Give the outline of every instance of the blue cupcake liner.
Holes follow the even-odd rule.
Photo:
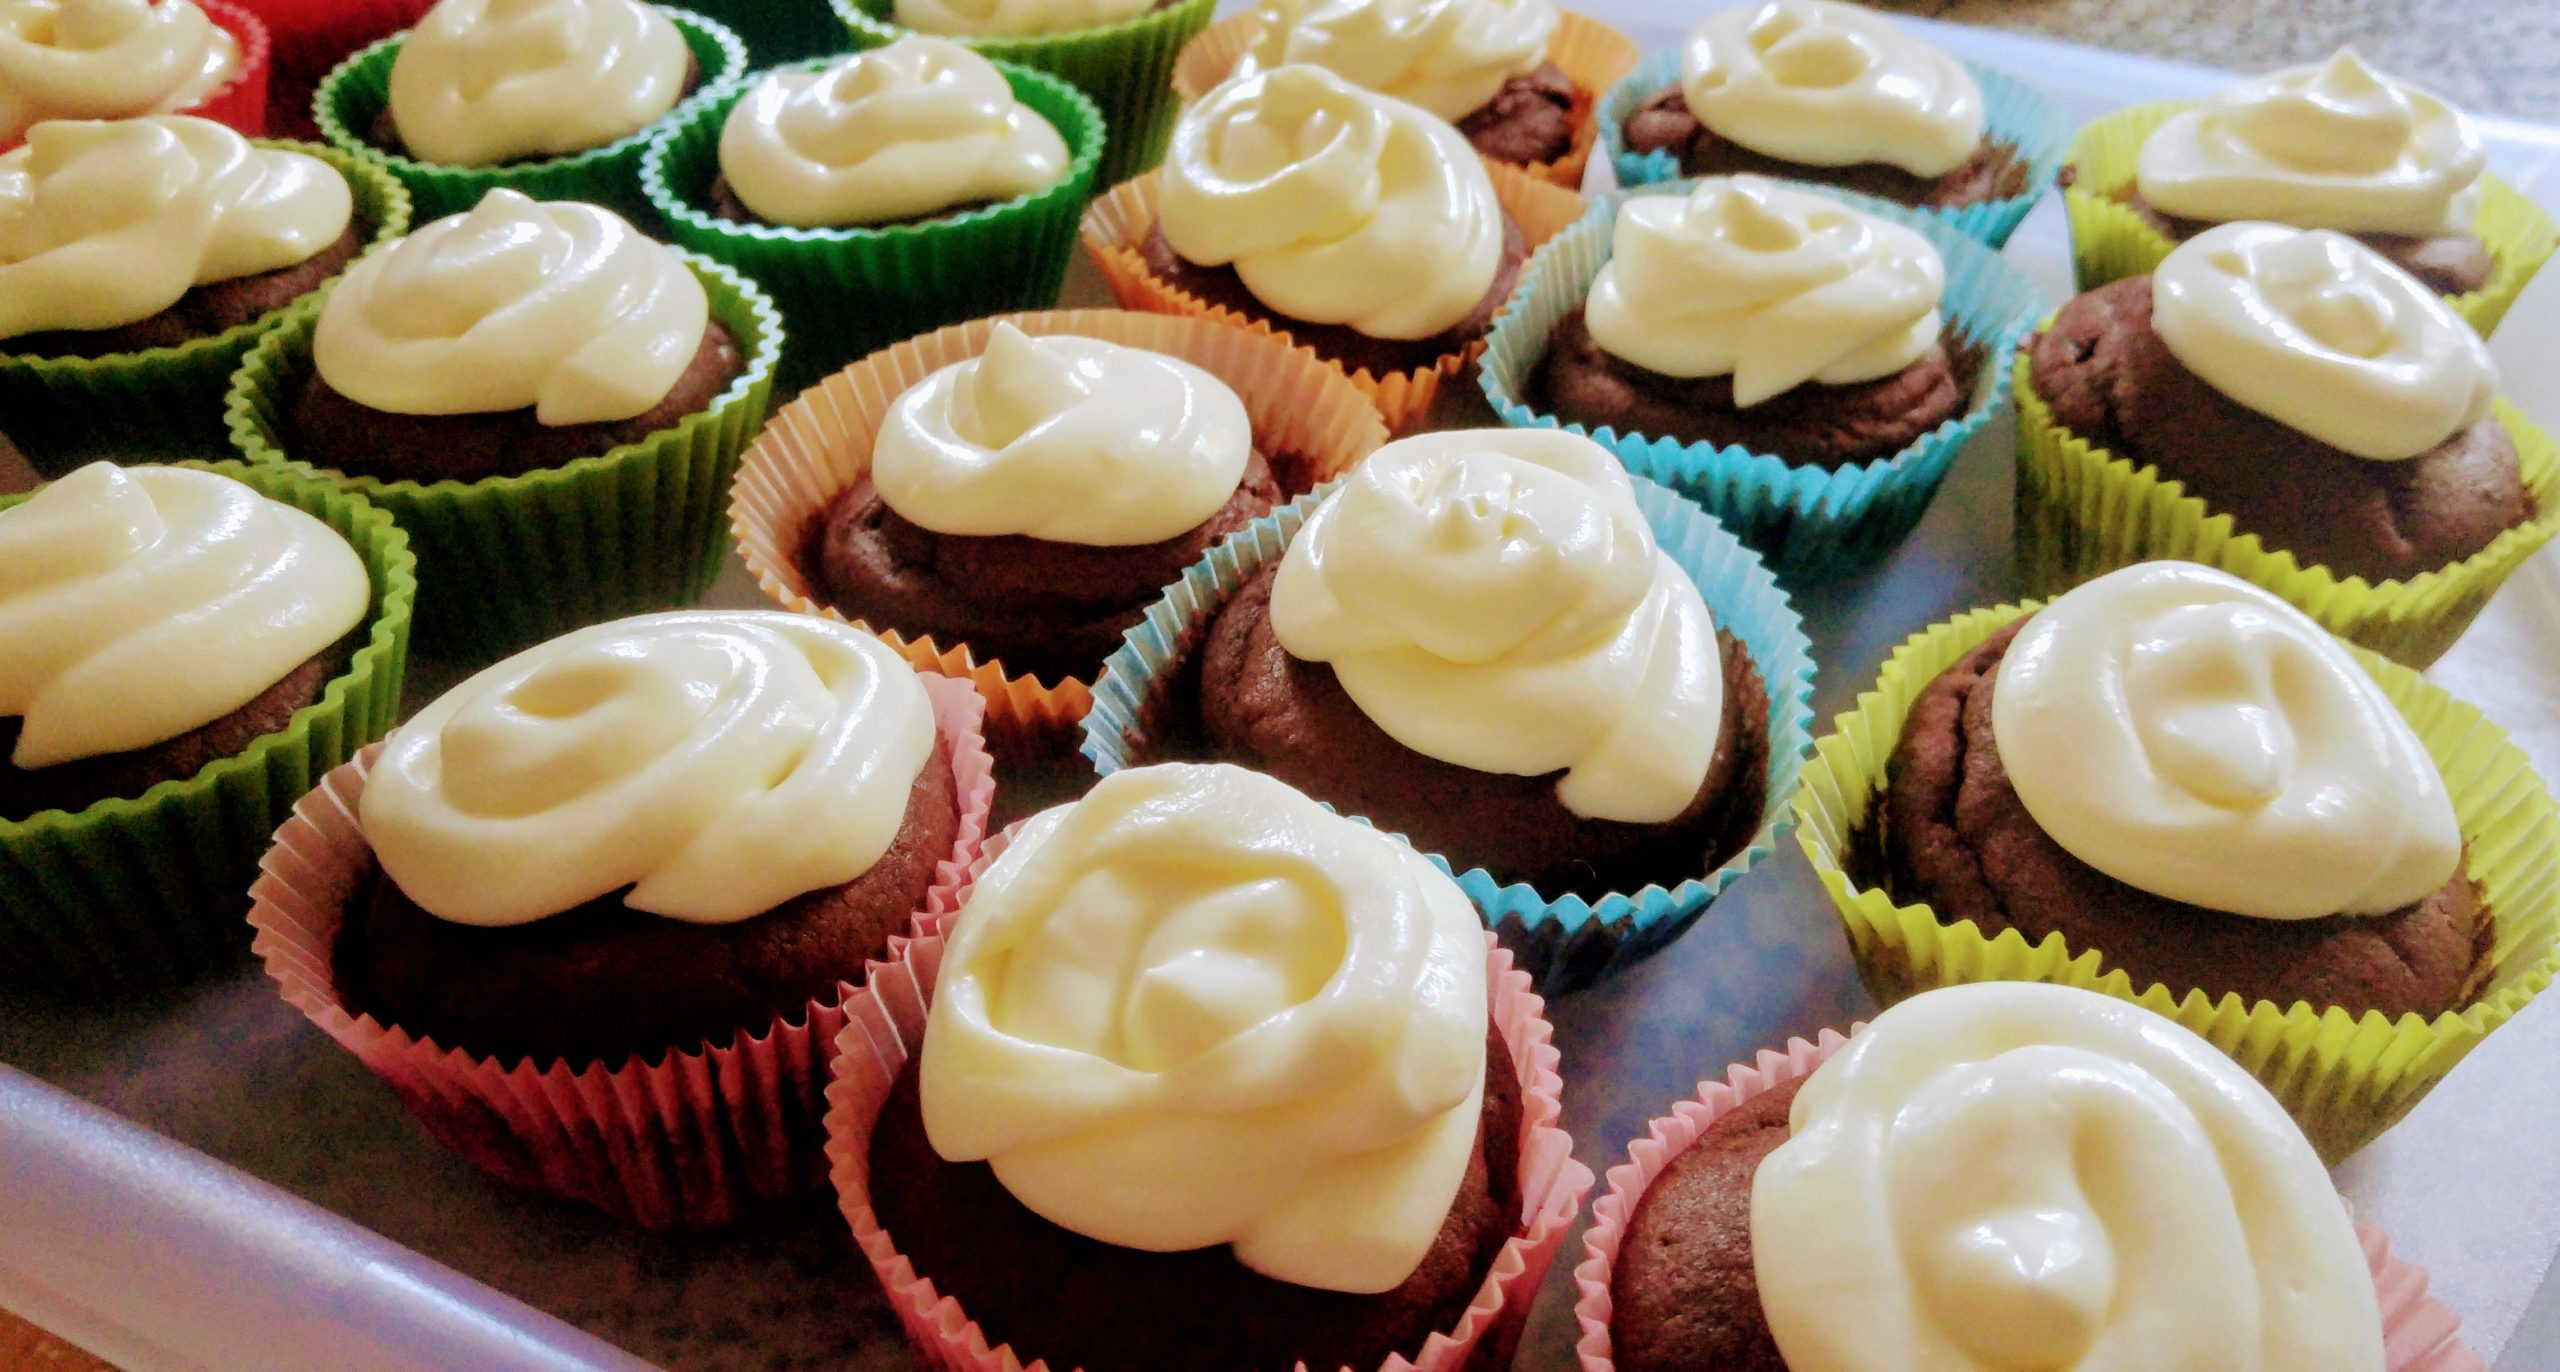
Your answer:
[[[1994,249],[2003,246],[2055,179],[2067,156],[2075,125],[2061,107],[2036,88],[1995,69],[1965,62],[1984,92],[1987,136],[2014,146],[2028,167],[2025,191],[2014,197],[1952,209],[1916,211]],[[1683,176],[1677,159],[1667,152],[1634,153],[1625,145],[1624,122],[1647,97],[1681,78],[1681,57],[1675,51],[1651,54],[1603,97],[1597,109],[1600,143],[1623,188],[1676,181]]]
[[[1804,183],[1804,188],[1919,231],[1940,250],[1948,273],[1942,308],[1959,339],[1985,350],[1967,409],[1890,458],[1842,468],[1799,467],[1740,446],[1715,447],[1569,424],[1528,404],[1528,385],[1557,321],[1581,304],[1610,253],[1617,211],[1636,196],[1685,195],[1698,184],[1693,178],[1599,196],[1587,218],[1537,250],[1507,311],[1496,321],[1480,364],[1479,383],[1498,417],[1508,426],[1559,428],[1594,439],[1612,450],[1631,472],[1666,485],[1696,501],[1786,574],[1816,577],[1865,570],[1911,532],[1966,443],[2004,406],[2011,383],[2011,359],[2025,333],[2052,307],[2033,283],[1995,251],[1965,236],[1940,219],[1855,193]]]
[[[1442,855],[1425,854],[1455,877],[1492,930],[1549,997],[1592,984],[1662,950],[1699,918],[1718,895],[1770,854],[1794,826],[1793,800],[1811,740],[1814,663],[1801,620],[1765,563],[1702,510],[1670,489],[1637,475],[1636,500],[1660,546],[1697,584],[1716,624],[1740,640],[1767,688],[1769,756],[1760,824],[1741,852],[1701,876],[1590,900],[1572,894],[1549,896],[1524,883],[1504,884],[1481,866],[1457,873]],[[1135,764],[1149,734],[1169,730],[1158,684],[1176,679],[1214,612],[1256,571],[1282,554],[1318,504],[1334,492],[1330,484],[1292,502],[1224,540],[1185,573],[1126,635],[1095,686],[1082,749],[1103,776]]]

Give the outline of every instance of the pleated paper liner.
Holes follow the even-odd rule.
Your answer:
[[[1170,79],[1182,48],[1208,24],[1217,0],[1172,0],[1115,24],[1051,34],[1014,37],[953,37],[986,57],[1053,74],[1082,90],[1100,110],[1109,133],[1108,145],[1094,184],[1110,186],[1155,166],[1162,158],[1179,108]],[[857,50],[883,46],[913,32],[891,20],[894,0],[828,0]]]
[[[1783,1052],[1762,1051],[1753,1063],[1731,1065],[1722,1080],[1700,1082],[1695,1099],[1678,1102],[1671,1113],[1651,1121],[1647,1135],[1632,1142],[1628,1161],[1610,1168],[1584,1237],[1584,1257],[1573,1271],[1578,1297],[1574,1308],[1581,1334],[1576,1350],[1582,1372],[1613,1372],[1613,1270],[1637,1206],[1654,1180],[1728,1112],[1759,1096],[1809,1076],[1849,1041],[1838,1033],[1824,1029],[1815,1042],[1792,1038]],[[2358,1222],[2356,1229],[2381,1309],[2386,1372],[2487,1372],[2479,1358],[2460,1341],[2458,1315],[2430,1296],[2424,1271],[2394,1255],[2382,1232]]]
[[[171,985],[238,959],[248,946],[241,921],[268,836],[317,780],[389,729],[396,719],[417,584],[407,538],[387,515],[359,498],[283,470],[222,462],[192,464],[230,477],[326,521],[355,547],[373,583],[373,601],[352,658],[314,703],[296,712],[284,727],[187,779],[163,782],[137,797],[105,800],[74,813],[51,809],[21,821],[0,820],[0,983],[45,987],[52,994],[93,995]],[[24,497],[0,497],[1,508]]]
[[[881,351],[812,387],[780,411],[750,449],[736,481],[730,516],[740,552],[765,593],[786,609],[847,620],[882,636],[919,668],[970,681],[988,701],[990,742],[1007,762],[1041,760],[1062,751],[1092,701],[1090,683],[1072,677],[1052,683],[1012,672],[963,643],[944,643],[850,616],[823,602],[802,566],[801,554],[815,521],[833,499],[866,478],[878,429],[894,399],[936,370],[980,354],[998,319],[962,323]],[[1301,493],[1339,474],[1386,441],[1377,411],[1337,371],[1280,341],[1201,320],[1103,310],[1021,313],[1002,319],[1033,335],[1074,334],[1164,353],[1201,366],[1235,389],[1246,405],[1260,451],[1287,457],[1274,470],[1289,494]]]
[[[1088,206],[1082,224],[1082,244],[1122,306],[1144,312],[1206,318],[1295,343],[1286,329],[1261,316],[1248,316],[1211,304],[1152,275],[1140,250],[1157,225],[1158,179],[1152,173],[1113,188]],[[1424,420],[1444,381],[1458,374],[1484,350],[1481,341],[1462,352],[1444,356],[1432,367],[1380,377],[1364,369],[1346,373],[1380,410],[1391,432],[1407,432]],[[1518,223],[1532,252],[1582,218],[1587,206],[1580,196],[1497,163],[1485,163],[1501,206]],[[1339,363],[1325,364],[1343,372]]]
[[[251,896],[256,950],[285,999],[380,1077],[437,1140],[506,1186],[585,1203],[651,1230],[695,1230],[725,1225],[766,1204],[815,1191],[824,1185],[823,1094],[835,1035],[843,1028],[853,988],[846,984],[767,1024],[738,1030],[726,1042],[571,1069],[565,1062],[501,1061],[423,1038],[346,1007],[336,984],[332,953],[349,904],[378,866],[357,821],[359,800],[378,747],[331,773],[277,831]],[[954,850],[939,864],[917,912],[950,908],[985,837],[995,780],[978,729],[981,707],[973,692],[927,677],[938,727],[949,746],[962,812]]]
[[[814,229],[740,223],[710,213],[709,191],[719,172],[718,149],[725,120],[750,83],[735,83],[691,108],[652,138],[642,160],[641,184],[675,242],[733,267],[766,288],[792,329],[778,394],[785,396],[879,348],[963,319],[1055,305],[1104,141],[1101,117],[1087,97],[1054,76],[1007,64],[1001,68],[1018,98],[1063,133],[1074,155],[1064,180],[1033,194],[915,224]],[[821,58],[797,65],[799,70],[817,70],[839,59]]]
[[[1900,904],[1885,890],[1856,886],[1844,865],[1876,821],[1888,763],[1914,698],[1946,667],[2036,606],[2031,602],[1971,612],[1913,635],[1886,663],[1876,686],[1817,743],[1796,799],[1799,840],[1846,927],[1867,988],[1885,1005],[1934,986],[1997,980],[2037,981],[2081,987],[2134,1001],[2196,1032],[2258,1076],[2332,1164],[2357,1151],[2404,1115],[2487,1034],[2506,1022],[2560,972],[2560,811],[2520,750],[2477,712],[2408,669],[2360,649],[2355,654],[2413,728],[2444,775],[2466,846],[2465,868],[2481,890],[2495,933],[2487,981],[2470,1006],[2433,1018],[2363,1014],[2298,1002],[2290,1006],[2157,984],[2138,988],[2125,972],[2101,967],[2102,949],[2073,949],[2057,933],[2033,945],[2014,929],[1987,939],[1973,921],[1945,925],[1926,904]]]
[[[850,1000],[827,1099],[827,1155],[841,1210],[900,1320],[920,1365],[941,1372],[1014,1372],[1046,1366],[1036,1348],[993,1347],[956,1298],[938,1293],[929,1274],[917,1272],[875,1215],[868,1149],[873,1128],[892,1087],[922,1041],[927,1010],[945,949],[941,935],[927,930],[887,965],[874,965],[866,984]],[[1422,1347],[1386,1360],[1381,1372],[1447,1372],[1508,1366],[1530,1306],[1594,1179],[1588,1169],[1571,1158],[1571,1138],[1560,1128],[1561,1080],[1542,1001],[1498,946],[1489,954],[1488,977],[1492,1018],[1508,1048],[1521,1085],[1523,1117],[1519,1167],[1523,1210],[1518,1228],[1497,1254],[1480,1290],[1453,1327],[1432,1333]],[[982,871],[1005,846],[1002,835],[991,839],[975,870]]]
[[[1629,198],[1686,194],[1699,183],[1684,179],[1599,196],[1592,214],[1542,248],[1525,271],[1520,292],[1492,330],[1478,379],[1497,417],[1510,426],[1560,428],[1597,439],[1627,466],[1696,500],[1787,574],[1820,577],[1863,572],[1888,555],[1914,528],[1967,443],[2001,407],[2010,384],[2009,358],[2030,323],[2049,306],[2033,283],[2006,259],[1937,218],[1850,192],[1805,183],[1804,188],[1921,232],[1939,249],[1947,270],[1942,313],[1961,341],[1982,353],[1966,409],[1892,457],[1836,468],[1791,465],[1776,455],[1569,424],[1534,407],[1531,383],[1559,320],[1581,306],[1610,255],[1616,217]]]
[[[844,51],[852,44],[845,26],[826,0],[688,0],[687,7],[732,30],[747,47],[752,69],[760,69]]]
[[[320,133],[312,115],[312,100],[319,81],[349,53],[416,23],[432,5],[434,0],[234,0],[262,20],[268,32],[272,60],[266,108],[268,132],[279,137],[317,139]]]
[[[425,589],[420,635],[444,652],[493,660],[505,652],[594,622],[692,603],[707,590],[725,558],[720,511],[740,453],[763,423],[783,335],[780,319],[761,291],[723,265],[682,252],[708,293],[712,316],[737,339],[744,368],[704,409],[636,443],[560,466],[474,481],[390,481],[317,468],[296,458],[284,421],[311,373],[310,346],[322,301],[308,300],[254,349],[233,378],[226,411],[234,448],[255,462],[286,465],[360,493],[393,515],[415,542]]]
[[[2560,443],[2501,399],[2495,414],[2514,442],[2535,513],[2467,559],[2409,579],[2373,582],[2302,564],[2288,551],[2271,548],[2158,472],[2093,446],[2064,428],[2032,385],[2028,356],[2016,359],[2018,417],[2015,552],[2019,581],[2028,594],[2053,595],[2109,570],[2146,560],[2182,559],[2213,565],[2276,593],[2342,638],[2413,667],[2427,667],[2453,645],[2507,578],[2560,530]]]
[[[1563,159],[1519,167],[1527,175],[1578,192],[1600,133],[1596,113],[1600,98],[1635,68],[1640,54],[1632,40],[1604,23],[1570,11],[1562,11],[1546,57],[1559,68],[1575,87],[1572,148]],[[1265,30],[1259,13],[1248,9],[1212,24],[1184,49],[1173,72],[1173,87],[1184,104],[1195,102],[1229,77]]]
[[[223,332],[169,347],[86,358],[10,353],[8,341],[0,339],[0,413],[13,442],[39,471],[58,476],[89,460],[141,461],[182,458],[220,458],[230,453],[223,418],[224,396],[234,370],[259,340],[285,320],[296,305],[286,305]],[[412,207],[404,189],[385,172],[323,145],[259,140],[259,146],[288,148],[322,159],[344,175],[352,191],[358,229],[369,251],[409,231]]]
[[[2118,279],[2150,273],[2177,245],[2134,213],[2120,197],[2134,185],[2140,147],[2161,124],[2196,102],[2175,100],[2117,110],[2084,126],[2068,147],[2070,182],[2064,193],[2078,287],[2083,292]],[[2473,230],[2485,243],[2493,260],[2490,276],[2480,289],[2447,300],[2484,337],[2492,334],[2518,295],[2560,244],[2560,223],[2498,176],[2485,173],[2480,180],[2481,199]]]
[[[1772,852],[1793,824],[1792,804],[1801,760],[1810,746],[1813,663],[1799,617],[1762,561],[1695,505],[1642,477],[1634,478],[1637,500],[1660,547],[1697,584],[1716,624],[1740,640],[1767,689],[1769,761],[1758,827],[1740,852],[1711,869],[1593,900],[1503,881],[1481,866],[1461,872],[1439,853],[1426,856],[1454,874],[1487,923],[1544,995],[1559,995],[1594,983],[1666,947],[1700,917],[1720,893]],[[1217,610],[1256,572],[1279,558],[1328,491],[1297,500],[1228,538],[1188,571],[1128,634],[1095,688],[1095,703],[1084,723],[1084,751],[1101,775],[1156,760],[1158,747],[1189,732],[1170,693]]]
[[[493,188],[513,189],[535,199],[582,201],[610,207],[647,231],[658,227],[640,183],[640,162],[649,137],[747,69],[746,47],[724,26],[684,9],[658,6],[678,28],[701,70],[700,85],[667,115],[636,132],[596,148],[560,156],[477,167],[438,165],[376,147],[367,138],[388,105],[391,72],[408,32],[397,33],[353,54],[323,79],[314,97],[313,113],[324,140],[347,153],[386,168],[410,190],[419,224],[472,209]]]
[[[2054,181],[2069,148],[2075,121],[2036,87],[1990,67],[1963,62],[1983,90],[1986,109],[1986,138],[2011,145],[2027,169],[2024,189],[2015,196],[1948,209],[1910,211],[1939,220],[1961,234],[1996,249],[2003,246]],[[1612,164],[1622,188],[1676,180],[1684,175],[1677,158],[1668,152],[1635,153],[1627,147],[1624,124],[1646,98],[1681,79],[1681,58],[1677,51],[1650,55],[1603,97],[1597,113],[1602,148]]]

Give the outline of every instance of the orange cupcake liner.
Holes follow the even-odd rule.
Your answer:
[[[652,1230],[692,1230],[722,1226],[759,1205],[816,1190],[826,1176],[821,1122],[829,1061],[856,990],[848,984],[761,1028],[740,1031],[724,1044],[572,1069],[564,1063],[503,1062],[444,1045],[348,1009],[336,985],[333,952],[349,902],[377,864],[356,820],[359,801],[379,743],[329,774],[279,830],[251,893],[255,951],[287,1000],[388,1084],[431,1135],[475,1166],[513,1188],[580,1201]],[[914,919],[936,917],[955,903],[986,838],[995,787],[992,763],[980,733],[983,707],[975,693],[954,682],[926,676],[938,728],[949,748],[961,803],[954,851],[939,863]]]

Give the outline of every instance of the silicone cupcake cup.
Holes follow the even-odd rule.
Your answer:
[[[52,809],[18,821],[0,819],[0,982],[92,993],[171,985],[239,958],[246,946],[240,922],[267,837],[314,782],[389,729],[396,719],[417,586],[407,537],[386,514],[354,496],[278,469],[222,462],[190,464],[231,477],[326,521],[355,547],[373,583],[373,602],[348,665],[281,729],[186,779],[162,782],[137,797],[104,800],[75,813]]]
[[[2176,244],[2133,212],[2121,197],[2134,184],[2140,146],[2159,125],[2196,102],[2178,100],[2121,109],[2084,126],[2069,146],[2065,200],[2078,286],[2084,292],[2118,279],[2151,273]],[[2520,293],[2560,244],[2560,226],[2549,214],[2495,174],[2484,174],[2478,183],[2481,199],[2473,230],[2485,243],[2493,260],[2490,276],[2479,290],[2446,299],[2484,337],[2492,334]]]
[[[1046,35],[953,38],[989,58],[1049,73],[1081,89],[1100,110],[1108,131],[1108,145],[1096,176],[1096,185],[1110,186],[1155,166],[1163,157],[1179,107],[1171,86],[1171,73],[1184,46],[1208,24],[1217,0],[1172,0],[1115,24]],[[914,32],[892,21],[894,0],[828,0],[857,50],[880,47]]]
[[[332,953],[350,901],[366,886],[378,865],[357,823],[358,804],[378,747],[329,774],[278,829],[250,894],[256,951],[285,999],[383,1080],[438,1141],[509,1187],[582,1202],[652,1230],[698,1230],[727,1224],[764,1205],[819,1190],[824,1184],[822,1113],[828,1060],[854,990],[848,985],[720,1043],[572,1069],[562,1061],[498,1060],[441,1044],[347,1007],[336,984]],[[978,730],[981,708],[973,692],[927,677],[938,727],[950,747],[961,810],[955,848],[938,866],[917,912],[950,907],[985,837],[995,780]]]
[[[216,121],[253,138],[269,133],[267,114],[272,66],[271,38],[267,27],[249,7],[232,0],[192,0],[218,28],[231,35],[238,47],[239,65],[232,79],[192,107],[177,112]]]
[[[1588,163],[1599,138],[1598,101],[1634,69],[1641,54],[1633,41],[1609,25],[1570,11],[1563,11],[1546,56],[1574,85],[1573,146],[1563,159],[1520,167],[1526,174],[1572,191],[1581,189]],[[1265,31],[1259,12],[1245,11],[1212,24],[1184,49],[1173,73],[1174,90],[1184,103],[1194,102],[1228,78]]]
[[[2016,929],[1989,938],[1970,920],[1946,925],[1927,904],[1906,904],[1849,876],[1850,854],[1871,843],[1889,760],[1913,700],[1937,675],[1999,629],[2036,608],[2032,602],[1975,611],[1928,628],[1902,644],[1882,670],[1878,684],[1817,743],[1795,802],[1799,840],[1842,919],[1868,989],[1885,1005],[1937,986],[1997,980],[2037,981],[2082,987],[2136,1002],[2198,1033],[2259,1077],[2332,1164],[2355,1152],[2408,1112],[2469,1050],[2547,986],[2560,966],[2560,811],[2520,750],[2478,712],[2407,669],[2361,649],[2355,654],[2414,729],[2443,773],[2466,845],[2466,870],[2479,886],[2495,932],[2485,984],[2465,1008],[2431,1018],[2262,1001],[2158,984],[2138,987],[2124,971],[2101,968],[2102,949],[2074,949],[2057,933],[2031,945]]]
[[[1059,752],[1092,701],[1090,683],[1073,677],[1049,683],[1014,672],[964,643],[946,643],[847,616],[821,601],[803,566],[801,554],[817,517],[835,497],[867,478],[876,433],[892,401],[933,371],[980,354],[996,322],[1008,322],[1033,335],[1076,334],[1168,354],[1205,368],[1233,388],[1244,401],[1261,451],[1293,458],[1275,472],[1290,493],[1303,492],[1342,473],[1386,441],[1379,415],[1338,372],[1276,340],[1200,320],[1106,310],[1025,313],[955,325],[882,351],[824,380],[782,410],[749,450],[737,479],[730,515],[739,550],[765,593],[785,609],[847,620],[883,637],[919,668],[971,682],[988,701],[990,737],[1007,761]]]
[[[1141,252],[1157,223],[1158,179],[1152,173],[1112,189],[1087,207],[1082,224],[1082,244],[1119,302],[1128,309],[1209,319],[1295,343],[1289,331],[1260,316],[1248,316],[1209,303],[1152,275]],[[1379,409],[1392,432],[1406,432],[1424,421],[1444,381],[1458,374],[1484,350],[1482,341],[1461,352],[1443,356],[1431,367],[1379,377],[1366,369],[1348,371],[1330,360],[1325,364],[1348,375]],[[1580,196],[1503,165],[1486,163],[1497,197],[1534,251],[1582,217],[1587,207]]]
[[[1629,1147],[1629,1160],[1610,1168],[1584,1237],[1584,1256],[1573,1272],[1578,1297],[1574,1308],[1581,1333],[1576,1349],[1582,1372],[1613,1372],[1613,1270],[1635,1210],[1653,1181],[1727,1113],[1755,1098],[1811,1075],[1849,1040],[1825,1029],[1814,1043],[1792,1038],[1783,1052],[1763,1051],[1753,1063],[1731,1065],[1723,1079],[1699,1083],[1695,1100],[1682,1100]],[[2481,1360],[2460,1341],[2458,1315],[2430,1296],[2424,1271],[2394,1255],[2382,1232],[2358,1222],[2356,1230],[2381,1309],[2386,1372],[2486,1372]]]
[[[1995,69],[1965,61],[1985,95],[1986,138],[2012,146],[2028,169],[2023,190],[2015,196],[1948,209],[1908,211],[1939,221],[1964,236],[1996,249],[2004,245],[2054,180],[2065,159],[2075,125],[2068,114],[2035,87]],[[1623,130],[1627,120],[1648,96],[1681,79],[1681,57],[1676,51],[1653,54],[1638,65],[1632,74],[1608,91],[1597,110],[1601,144],[1623,188],[1677,180],[1683,176],[1678,159],[1668,152],[1635,153],[1628,148]]]
[[[312,100],[320,80],[350,52],[415,24],[433,4],[433,0],[236,0],[261,20],[269,33],[272,61],[266,109],[268,131],[276,136],[317,139],[320,135],[312,114]]]
[[[843,51],[851,44],[845,26],[826,0],[690,0],[687,7],[732,30],[747,47],[752,68],[760,69]]]
[[[2300,563],[2289,551],[2270,548],[2172,480],[2079,438],[2057,422],[2048,404],[2033,388],[2027,355],[2016,360],[2018,415],[2015,552],[2020,584],[2029,594],[2053,595],[2109,570],[2146,560],[2181,559],[2219,567],[2284,597],[2339,637],[2413,667],[2425,668],[2451,647],[2509,576],[2560,531],[2560,443],[2501,399],[2494,414],[2513,440],[2536,513],[2465,560],[2404,580],[2371,581]]]
[[[641,158],[652,134],[685,114],[747,68],[746,47],[727,27],[684,9],[660,6],[678,28],[701,70],[700,85],[667,115],[636,132],[594,149],[555,157],[483,167],[460,167],[425,162],[374,146],[367,138],[388,105],[391,72],[408,32],[397,33],[351,55],[322,81],[313,100],[313,115],[325,141],[347,153],[385,167],[411,191],[419,224],[473,209],[491,189],[510,188],[535,199],[583,201],[613,209],[647,230],[657,226],[639,179]]]
[[[1941,252],[1947,275],[1941,310],[1960,341],[1982,353],[1966,409],[1890,458],[1832,469],[1791,465],[1776,455],[1568,424],[1533,407],[1531,383],[1557,322],[1582,303],[1610,254],[1617,213],[1636,196],[1685,195],[1699,183],[1688,179],[1599,196],[1592,214],[1541,249],[1525,271],[1520,291],[1490,334],[1478,379],[1496,415],[1508,426],[1560,428],[1597,439],[1634,472],[1671,486],[1700,503],[1788,575],[1827,576],[1863,571],[1879,561],[1914,529],[1962,450],[2000,408],[2010,384],[2009,359],[2029,325],[2048,305],[2032,282],[2004,258],[1938,219],[1858,194],[1810,184],[1805,188],[1921,232]]]
[[[719,512],[740,454],[764,421],[783,334],[779,318],[762,292],[726,267],[686,252],[683,256],[707,289],[712,316],[737,339],[744,368],[704,409],[640,441],[557,467],[474,481],[392,481],[320,469],[296,459],[283,423],[311,371],[310,348],[322,301],[308,301],[254,349],[233,378],[226,409],[233,446],[243,457],[331,479],[389,511],[415,541],[427,590],[421,633],[441,648],[491,657],[585,624],[692,603],[707,590],[725,558]]]
[[[718,149],[725,120],[750,83],[736,83],[701,102],[653,136],[643,158],[640,183],[676,243],[728,264],[757,282],[773,297],[793,333],[779,392],[785,396],[881,347],[964,319],[1055,305],[1104,141],[1101,115],[1084,95],[1054,76],[1007,64],[1001,67],[1018,98],[1063,133],[1074,156],[1064,180],[1030,195],[916,224],[817,229],[739,223],[709,213],[709,189],[719,174]],[[823,57],[796,66],[813,71],[841,59]]]
[[[1792,803],[1802,759],[1810,746],[1813,663],[1799,617],[1762,561],[1692,503],[1639,476],[1635,495],[1660,547],[1697,584],[1716,624],[1741,641],[1767,689],[1769,760],[1758,827],[1741,851],[1709,871],[1596,898],[1543,893],[1526,883],[1505,883],[1481,866],[1460,872],[1441,854],[1426,854],[1458,880],[1485,920],[1544,995],[1554,996],[1592,984],[1666,947],[1700,917],[1722,891],[1772,853],[1794,822]],[[1096,685],[1094,707],[1084,722],[1084,751],[1102,776],[1156,759],[1155,748],[1188,732],[1170,693],[1215,613],[1257,571],[1279,558],[1328,491],[1297,500],[1221,543],[1183,576],[1129,633]]]

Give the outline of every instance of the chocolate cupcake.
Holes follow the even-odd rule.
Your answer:
[[[469,168],[535,161],[598,149],[641,131],[669,113],[705,76],[678,25],[657,7],[637,0],[440,0],[402,40],[390,69],[388,97],[377,122],[362,133],[375,148],[428,165]]]
[[[189,0],[52,0],[18,7],[0,27],[0,150],[12,149],[36,124],[58,120],[109,120],[159,114],[196,114],[253,136],[265,132],[266,34],[256,18],[228,4],[200,5]]]
[[[1233,72],[1242,75],[1292,64],[1323,66],[1357,85],[1414,104],[1455,125],[1482,156],[1524,168],[1562,162],[1575,150],[1578,111],[1586,110],[1598,92],[1581,89],[1548,55],[1562,18],[1551,0],[1448,0],[1426,7],[1375,0],[1263,0],[1254,16],[1259,32]]]

